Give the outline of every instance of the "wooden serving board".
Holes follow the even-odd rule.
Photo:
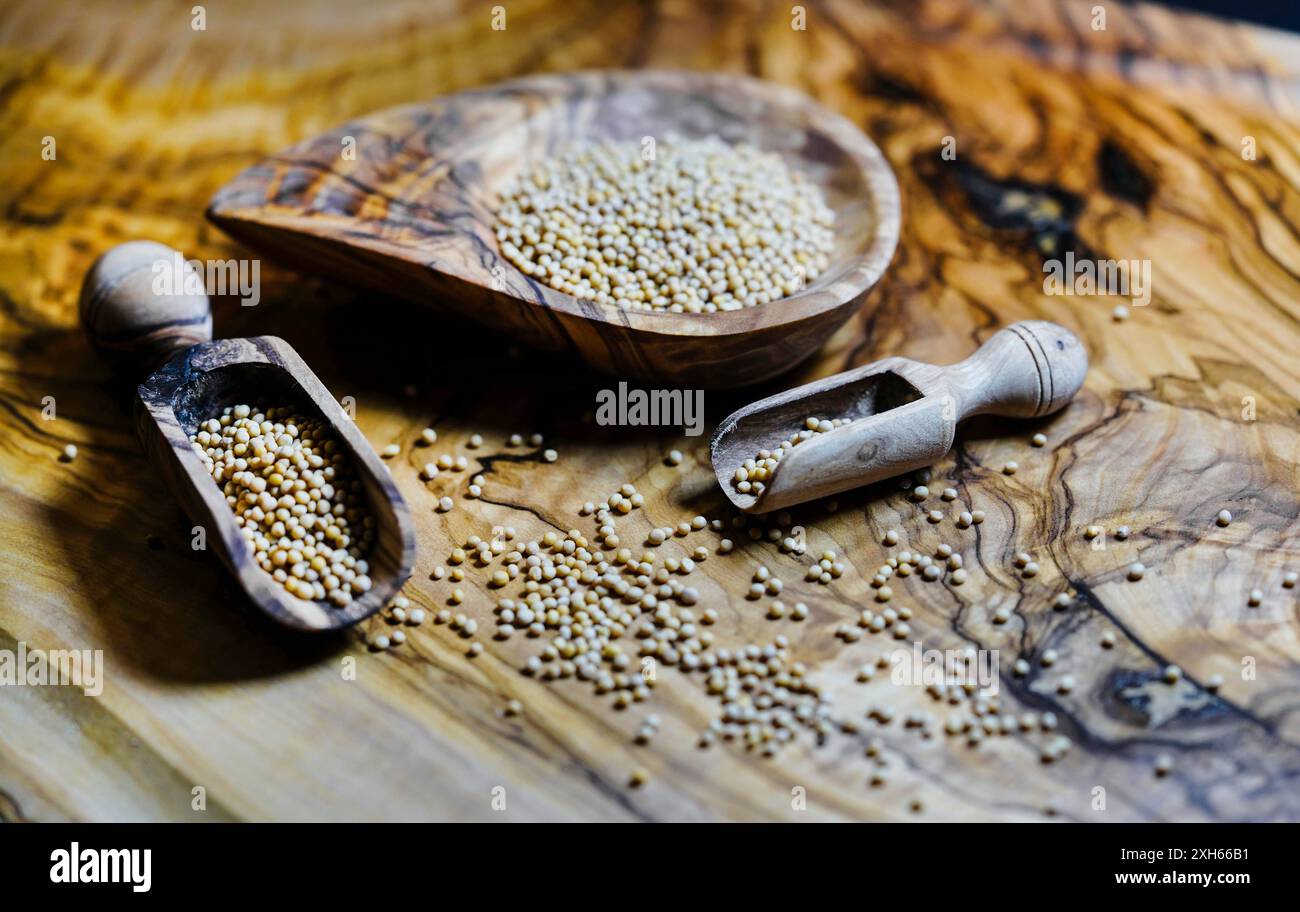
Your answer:
[[[7,819],[1042,819],[1300,819],[1300,610],[1281,574],[1299,568],[1300,348],[1300,38],[1110,2],[1104,30],[1094,30],[1088,3],[807,3],[803,30],[783,7],[509,3],[507,29],[494,31],[491,4],[396,5],[361,12],[342,2],[283,11],[250,1],[210,6],[204,31],[191,30],[187,9],[6,0],[0,3],[0,219],[0,649],[102,649],[105,679],[99,698],[63,686],[0,689],[0,815]],[[538,641],[490,639],[493,594],[471,570],[462,611],[480,621],[480,657],[449,627],[424,623],[396,650],[370,654],[361,639],[385,625],[326,639],[285,633],[240,608],[238,589],[211,555],[191,551],[189,526],[140,452],[128,405],[75,326],[78,283],[97,253],[124,239],[149,236],[202,259],[249,256],[201,219],[214,189],[261,157],[369,111],[537,71],[642,66],[744,71],[799,88],[860,125],[885,151],[901,181],[904,217],[899,254],[868,302],[796,376],[741,394],[709,395],[710,423],[752,397],[890,355],[947,364],[1013,320],[1053,319],[1080,334],[1093,359],[1085,387],[1070,408],[1040,424],[988,423],[966,428],[932,482],[988,516],[972,530],[930,526],[894,486],[882,486],[795,514],[814,553],[833,547],[847,568],[830,586],[803,583],[803,561],[746,539],[694,573],[702,604],[718,609],[717,643],[733,647],[785,635],[840,719],[859,723],[818,745],[805,735],[770,760],[728,743],[700,751],[694,737],[718,713],[699,676],[664,668],[649,701],[621,712],[579,682],[542,683],[518,672]],[[216,301],[218,336],[280,335],[295,347],[376,446],[402,443],[391,469],[415,516],[420,552],[407,596],[430,612],[446,605],[450,584],[429,577],[447,558],[433,543],[513,525],[524,539],[590,524],[575,508],[632,481],[647,503],[619,528],[727,513],[706,461],[706,441],[659,429],[605,429],[583,419],[613,380],[507,345],[490,332],[409,305],[275,269],[266,262],[258,306]],[[961,588],[901,580],[894,597],[927,647],[998,649],[1006,710],[1056,713],[1069,753],[1044,764],[1042,733],[989,738],[980,745],[904,727],[908,712],[946,713],[922,688],[855,682],[856,670],[896,644],[874,636],[843,644],[834,631],[870,602],[869,576],[889,552],[878,541],[892,527],[914,551],[960,544],[971,579]],[[1152,261],[1152,300],[1117,324],[1111,297],[1044,295],[1043,257],[1064,254]],[[809,619],[772,621],[742,594],[760,562],[787,581],[784,602],[806,601]],[[467,455],[473,469],[421,483],[417,468],[441,451]],[[1014,660],[1053,648],[1059,661],[1022,679],[1005,672]],[[1090,523],[1133,532],[1096,549],[1081,533]],[[867,740],[879,738],[889,780],[873,787]],[[504,440],[543,431],[559,461]],[[633,734],[651,712],[663,720],[652,745],[636,745]],[[1043,569],[1027,580],[1011,564],[1024,549]],[[474,469],[487,477],[482,500],[463,496]],[[1051,597],[1069,586],[1077,606],[1054,612]],[[864,717],[871,705],[895,709],[887,726]],[[413,444],[427,424],[441,436],[428,450]],[[1175,687],[1159,680],[1171,662],[1185,670]],[[1149,568],[1139,583],[1124,578],[1135,559]],[[68,441],[81,449],[71,464],[57,459]],[[451,513],[434,512],[441,494],[457,498]],[[1164,778],[1152,771],[1162,753],[1174,764]]]

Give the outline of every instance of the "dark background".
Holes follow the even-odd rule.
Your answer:
[[[1294,31],[1300,31],[1300,3],[1295,0],[1157,0],[1162,5],[1203,12],[1226,18],[1240,19]]]

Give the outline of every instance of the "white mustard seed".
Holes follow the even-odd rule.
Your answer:
[[[328,601],[341,608],[372,587],[366,555],[375,535],[374,519],[366,513],[364,489],[325,422],[292,414],[291,409],[262,409],[242,404],[225,408],[221,415],[201,422],[190,437],[192,447],[225,496],[241,533],[250,545],[256,563],[291,594],[305,600]]]
[[[788,167],[780,156],[744,144],[730,146],[717,137],[691,140],[671,135],[659,138],[653,162],[644,160],[640,141],[608,142],[572,148],[521,173],[504,191],[495,231],[501,254],[524,272],[569,295],[629,309],[697,313],[753,307],[796,293],[828,265],[833,242],[833,213],[824,201],[819,187]]]

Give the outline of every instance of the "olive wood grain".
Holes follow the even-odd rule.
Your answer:
[[[229,820],[1154,821],[1300,820],[1300,604],[1282,574],[1300,570],[1300,105],[1300,38],[1149,5],[1105,3],[1106,30],[1075,0],[810,0],[801,32],[785,4],[510,0],[508,30],[491,29],[493,1],[456,0],[435,16],[426,0],[296,5],[237,0],[208,5],[207,31],[189,29],[189,4],[4,0],[0,86],[0,649],[103,649],[104,692],[95,699],[69,687],[0,687],[0,819],[225,821]],[[860,311],[786,381],[759,392],[706,394],[706,425],[765,394],[897,355],[936,365],[960,361],[1003,325],[1035,318],[1067,325],[1088,347],[1087,383],[1068,407],[1043,419],[966,421],[929,484],[960,496],[918,505],[890,481],[790,511],[809,550],[794,556],[759,532],[797,533],[775,511],[739,529],[709,465],[708,436],[584,423],[596,391],[615,384],[443,314],[264,264],[258,307],[213,305],[220,334],[286,338],[337,396],[354,397],[356,426],[376,448],[398,440],[404,452],[385,461],[411,509],[421,554],[403,593],[427,617],[398,648],[374,652],[367,643],[398,628],[378,615],[339,635],[300,636],[228,607],[243,597],[220,563],[190,549],[190,525],[141,453],[131,412],[115,404],[77,322],[77,287],[97,253],[131,237],[154,237],[200,260],[256,257],[201,217],[216,188],[278,150],[375,111],[542,71],[648,66],[748,73],[798,89],[853,121],[879,144],[899,179],[906,215],[897,256]],[[761,757],[738,738],[701,749],[698,735],[721,715],[703,674],[662,665],[650,697],[621,711],[577,677],[552,681],[520,672],[548,638],[494,638],[502,591],[468,560],[464,582],[447,579],[449,545],[511,526],[519,543],[575,528],[593,538],[599,523],[576,510],[632,482],[645,501],[617,529],[636,555],[649,531],[699,514],[728,524],[664,542],[658,555],[710,554],[689,576],[718,646],[736,650],[784,636],[844,728]],[[893,605],[925,648],[1000,652],[999,715],[1055,714],[1057,728],[969,740],[943,728],[963,707],[859,669],[900,645],[889,633],[836,637],[874,603],[873,574],[903,549],[929,556],[943,543],[965,559],[965,583],[892,578]],[[1045,295],[1043,259],[1072,251],[1079,257],[1151,258],[1150,306],[1113,295]],[[758,565],[785,581],[783,619],[746,597]],[[805,571],[829,548],[845,566],[832,583],[804,582]],[[422,479],[421,467],[444,453],[468,457],[469,470]],[[478,622],[477,639],[434,619],[445,608]],[[986,521],[963,531],[950,521],[961,510],[983,510]],[[1058,734],[1074,746],[1048,763],[1040,749]],[[663,723],[650,744],[636,739],[650,713]],[[1029,551],[1041,572],[1026,579],[1013,561]],[[896,710],[889,725],[866,717],[873,705]],[[57,160],[39,155],[45,135],[58,139]],[[1139,583],[1125,577],[1133,560],[1148,568]],[[466,496],[475,473],[484,474],[481,498]],[[508,445],[537,431],[542,447]]]
[[[963,362],[943,367],[899,357],[888,358],[788,390],[742,408],[721,422],[710,443],[713,470],[731,503],[748,512],[762,513],[829,496],[930,465],[949,454],[959,421],[981,414],[1023,418],[1040,418],[1063,408],[1081,387],[1087,370],[1087,354],[1078,338],[1064,327],[1045,321],[1022,321],[999,331]],[[763,449],[773,449],[801,427],[808,416],[851,419],[849,424],[810,437],[785,453],[760,495],[738,492],[733,481],[737,467]]]
[[[140,241],[124,243],[102,255],[87,273],[80,302],[81,321],[95,349],[136,366],[163,363],[138,385],[135,412],[137,430],[147,453],[191,521],[205,530],[205,546],[210,545],[256,607],[283,625],[304,630],[327,630],[351,625],[384,607],[411,575],[415,553],[415,537],[407,506],[387,470],[344,410],[287,342],[270,336],[212,341],[210,304],[197,273],[184,263],[184,282],[177,293],[160,294],[154,282],[161,271],[183,263],[180,253],[155,242]],[[294,597],[258,565],[223,494],[195,452],[190,437],[203,421],[240,402],[265,407],[284,405],[328,423],[361,481],[370,512],[375,518],[375,541],[367,557],[372,587],[343,607]]]
[[[214,195],[207,216],[229,234],[315,275],[323,275],[468,315],[488,327],[536,346],[571,352],[602,372],[692,387],[736,387],[780,374],[809,356],[860,307],[892,258],[899,234],[900,207],[896,179],[880,150],[852,123],[792,89],[739,75],[674,71],[600,71],[530,77],[380,112],[310,139],[242,173]],[[526,276],[499,253],[493,227],[498,192],[515,175],[569,144],[606,140],[663,139],[670,135],[714,135],[779,153],[822,188],[835,215],[835,245],[828,268],[799,293],[766,305],[720,313],[680,314],[633,311],[574,298]],[[356,144],[355,159],[343,155],[350,141]]]

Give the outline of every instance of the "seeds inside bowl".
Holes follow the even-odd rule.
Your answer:
[[[503,255],[525,273],[568,295],[629,309],[694,313],[734,310],[770,303],[795,293],[825,270],[833,245],[833,215],[819,187],[775,155],[744,144],[731,146],[719,138],[689,139],[669,136],[651,148],[638,141],[605,143],[576,147],[521,175],[504,191],[495,231]]]
[[[327,600],[341,608],[371,588],[366,555],[374,539],[374,519],[366,512],[362,485],[324,422],[295,414],[288,408],[261,409],[242,404],[225,408],[220,416],[203,421],[189,439],[234,513],[236,525],[252,547],[257,564],[294,596],[307,600]]]

